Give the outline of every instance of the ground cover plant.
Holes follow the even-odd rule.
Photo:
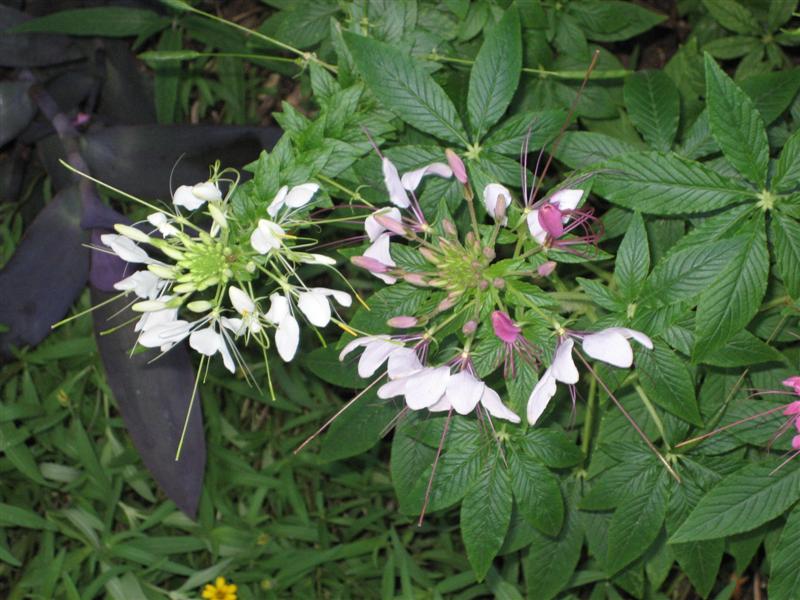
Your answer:
[[[8,598],[500,597],[505,598],[794,598],[800,581],[792,544],[800,522],[800,357],[798,353],[800,278],[800,157],[796,1],[712,0],[678,2],[445,0],[205,3],[165,2],[0,7],[3,78],[0,89],[3,240],[0,276],[0,474],[0,591]]]

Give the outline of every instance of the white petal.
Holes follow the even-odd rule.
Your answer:
[[[452,409],[453,407],[447,395],[445,395],[438,401],[434,404],[428,407],[429,412],[439,412],[448,411]]]
[[[290,207],[297,208],[304,206],[311,200],[313,196],[319,189],[319,185],[315,183],[305,183],[294,187],[288,192],[288,193],[285,199],[285,204]]]
[[[209,181],[195,184],[192,188],[193,195],[203,201],[222,201],[222,195],[220,190],[216,183]]]
[[[360,377],[365,378],[371,377],[379,367],[380,368],[393,353],[403,349],[398,343],[375,338],[372,342],[367,343],[358,364],[358,373]]]
[[[105,234],[101,236],[101,242],[110,248],[118,257],[127,262],[132,263],[136,263],[153,264],[158,262],[149,257],[147,253],[132,240],[124,236],[116,234]]]
[[[383,158],[382,167],[384,177],[384,181],[388,191],[390,200],[393,204],[401,208],[406,208],[410,206],[410,202],[400,179],[398,171],[388,158]]]
[[[173,203],[177,206],[181,206],[189,210],[195,210],[205,204],[205,200],[196,196],[193,192],[193,186],[183,185],[176,189],[173,195]]]
[[[557,346],[552,364],[550,368],[553,376],[557,380],[563,383],[570,384],[578,383],[579,375],[572,356],[572,351],[574,343],[573,339],[567,338]]]
[[[315,264],[328,266],[332,266],[336,265],[336,260],[330,257],[324,255],[312,253],[298,253],[299,258],[300,262],[307,264]]]
[[[540,244],[544,243],[548,233],[542,228],[538,218],[538,209],[534,209],[529,212],[526,218],[528,227],[532,237]]]
[[[349,293],[339,290],[321,287],[310,288],[313,292],[322,294],[333,297],[339,305],[346,307],[352,306],[352,298]]]
[[[328,300],[325,294],[320,294],[313,291],[308,291],[299,293],[297,305],[300,310],[305,314],[310,323],[318,327],[324,327],[330,322],[331,316],[331,308]]]
[[[170,224],[166,215],[160,211],[149,215],[147,217],[148,222],[152,225],[165,237],[177,234],[178,230],[174,226]]]
[[[190,333],[192,324],[188,322],[180,320],[175,320],[168,322],[162,323],[147,329],[138,339],[139,344],[146,347],[157,347],[172,346],[185,338]]]
[[[284,206],[286,196],[288,192],[288,186],[283,185],[279,190],[267,209],[268,216],[275,218],[280,209]]]
[[[509,421],[513,423],[520,423],[520,417],[503,404],[497,392],[485,385],[484,390],[480,400],[481,404],[487,411],[492,416]]]
[[[408,377],[407,380],[404,393],[407,405],[413,410],[417,410],[431,406],[440,400],[444,394],[450,377],[450,367],[442,366],[444,367],[426,368]]]
[[[377,392],[378,397],[382,399],[388,399],[403,394],[405,390],[406,378],[401,378],[401,379],[390,381],[380,387]]]
[[[556,204],[562,212],[576,209],[582,198],[585,191],[578,189],[564,189],[554,193],[549,199],[549,204]],[[562,218],[565,223],[569,217]]]
[[[178,308],[169,308],[163,310],[144,313],[135,326],[133,331],[146,331],[158,325],[163,325],[177,321]],[[162,297],[162,301],[166,301],[172,298],[166,295]]]
[[[243,334],[246,328],[243,320],[239,318],[235,318],[221,317],[220,322],[223,327],[233,332],[237,336]]]
[[[279,355],[285,362],[289,362],[295,356],[299,341],[299,327],[295,318],[288,313],[279,323],[274,336]]]
[[[599,332],[586,335],[583,340],[583,349],[591,357],[621,368],[627,368],[631,366],[633,361],[633,354],[630,344],[624,335],[618,331],[607,329]]]
[[[467,371],[460,371],[450,377],[447,386],[445,397],[451,406],[460,414],[465,415],[473,411],[480,399],[486,386],[483,382],[477,379]]]
[[[279,248],[281,244],[281,240],[285,235],[285,231],[278,224],[268,220],[260,219],[257,227],[251,235],[250,239],[251,245],[255,250],[261,254],[267,254],[270,250]]]
[[[530,425],[535,425],[538,420],[546,408],[549,402],[556,392],[556,380],[552,375],[550,369],[547,369],[542,376],[532,391],[527,404],[527,420]]]
[[[398,208],[393,207],[391,208],[384,208],[376,211],[365,219],[365,230],[370,241],[374,242],[386,229],[375,219],[375,215],[384,215],[399,222],[402,220],[402,216]]]
[[[484,205],[489,216],[495,219],[495,211],[501,195],[503,196],[505,207],[507,208],[511,202],[511,194],[509,190],[500,184],[494,183],[490,183],[484,188],[483,199]],[[504,217],[503,225],[507,224],[507,217]]]
[[[623,334],[626,338],[633,339],[646,348],[652,350],[653,346],[652,340],[645,334],[636,330],[631,329],[622,327],[620,328],[609,328],[612,330],[618,331]]]
[[[228,295],[235,310],[241,314],[247,314],[255,312],[255,304],[248,294],[236,286],[230,286],[228,289]]]
[[[223,360],[223,364],[228,371],[235,374],[236,369],[234,360],[225,340],[224,336],[220,335],[220,346],[219,350]]]
[[[385,265],[392,267],[396,266],[396,264],[392,258],[390,252],[390,234],[386,233],[380,235],[376,241],[372,243],[364,253],[364,256],[375,259]]]
[[[113,287],[118,290],[123,291],[128,291],[132,290],[137,297],[145,299],[154,299],[162,284],[162,280],[150,271],[146,270],[142,270],[134,273],[130,276],[115,283]]]
[[[343,361],[346,356],[359,347],[364,346],[376,339],[379,339],[374,336],[363,336],[350,341],[345,346],[341,351],[339,355],[339,360]]]
[[[419,185],[423,177],[429,175],[436,175],[445,178],[450,178],[453,174],[451,169],[446,163],[433,163],[424,167],[405,173],[401,179],[402,186],[409,191],[415,191]]]
[[[290,314],[290,308],[288,299],[283,295],[276,293],[270,294],[270,308],[264,316],[266,320],[275,325],[279,324],[286,316]]]
[[[221,349],[223,342],[222,336],[210,326],[206,328],[196,330],[190,335],[189,344],[191,348],[204,355],[211,356]]]
[[[388,374],[391,379],[396,379],[406,377],[418,372],[423,369],[423,367],[415,351],[410,348],[398,348],[395,352],[391,353],[388,360]]]

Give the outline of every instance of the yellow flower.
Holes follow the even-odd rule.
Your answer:
[[[237,600],[237,586],[233,584],[227,584],[224,577],[217,577],[214,584],[208,584],[203,588],[202,597],[207,600]]]

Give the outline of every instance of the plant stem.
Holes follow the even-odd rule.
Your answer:
[[[574,80],[582,80],[586,76],[586,72],[582,70],[553,71],[542,68],[522,67],[522,72],[530,74],[537,75],[542,79],[552,77],[557,79]],[[589,79],[603,80],[624,78],[633,71],[623,69],[618,69],[614,70],[596,71],[591,73]],[[441,62],[468,65],[474,64],[473,60],[444,56],[437,53],[433,53],[422,56],[423,59],[434,62]]]

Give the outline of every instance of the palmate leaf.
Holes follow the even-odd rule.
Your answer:
[[[603,170],[594,177],[593,191],[615,204],[647,214],[666,215],[705,213],[722,208],[752,196],[752,192],[737,185],[699,163],[683,159],[672,153],[645,152],[628,154],[613,158],[602,165]]]
[[[467,108],[474,142],[480,140],[484,132],[498,121],[507,108],[517,88],[522,64],[522,47],[518,12],[513,7],[506,11],[501,19],[486,35],[485,40],[477,55],[470,76],[467,100]]]
[[[694,383],[690,373],[682,360],[673,352],[661,343],[657,343],[652,351],[637,348],[635,353],[637,373],[642,386],[650,399],[658,405],[673,414],[695,425],[702,426],[702,420],[696,400]]]
[[[746,178],[760,187],[764,187],[765,183],[769,158],[769,147],[764,122],[749,96],[742,91],[722,70],[710,55],[706,53],[705,58],[706,83],[709,120],[711,131],[727,160]]]
[[[624,99],[631,120],[647,142],[657,150],[662,151],[670,150],[678,128],[680,113],[680,99],[678,91],[671,79],[662,71],[640,71],[631,75],[624,81]]]
[[[380,102],[411,126],[447,141],[467,146],[467,136],[451,100],[440,86],[407,54],[394,46],[345,31],[344,37],[356,65],[370,89]]]
[[[511,484],[518,509],[524,518],[543,533],[554,536],[558,534],[562,526],[564,515],[564,507],[558,480],[549,470],[529,455],[522,452],[514,452],[508,457],[511,475]]]
[[[800,130],[793,133],[786,142],[780,154],[771,183],[771,189],[780,192],[786,192],[790,191],[800,183]]]
[[[502,546],[510,522],[512,506],[512,490],[508,472],[497,456],[494,461],[489,461],[464,499],[461,508],[460,525],[467,556],[478,580],[483,580],[494,558]]]
[[[638,212],[633,214],[628,229],[618,250],[615,265],[614,276],[618,287],[624,298],[629,299],[635,298],[642,283],[648,275],[650,264],[650,259],[648,239],[644,221]]]
[[[703,497],[686,520],[670,539],[670,543],[675,543],[718,538],[749,531],[778,516],[800,498],[800,465],[790,463],[777,471],[773,471],[777,465],[775,461],[768,463],[748,464],[723,479]]]
[[[694,361],[700,361],[722,346],[738,332],[745,327],[757,312],[766,291],[769,269],[769,255],[767,251],[763,212],[746,226],[750,230],[741,236],[742,242],[736,256],[732,259],[715,280],[700,297],[696,317],[696,339],[693,355]]]
[[[800,297],[800,270],[798,266],[800,262],[800,224],[790,217],[774,211],[771,226],[776,263],[786,289],[790,296],[795,299]]]

